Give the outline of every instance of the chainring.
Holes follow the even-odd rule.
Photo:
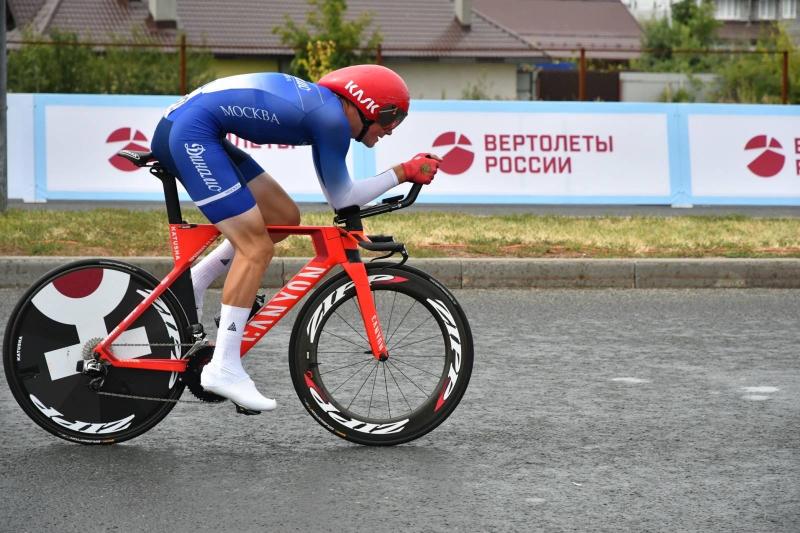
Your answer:
[[[202,388],[200,380],[202,369],[211,359],[213,354],[214,346],[205,346],[189,357],[186,370],[182,373],[179,376],[195,397],[205,402],[216,403],[221,402],[226,400],[226,398],[207,391]]]

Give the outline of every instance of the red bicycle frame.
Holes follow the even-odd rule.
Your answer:
[[[378,359],[385,360],[388,355],[381,326],[374,305],[365,266],[358,258],[358,242],[368,240],[362,231],[350,231],[334,226],[267,226],[268,231],[282,234],[307,235],[311,237],[316,256],[312,259],[252,317],[245,327],[241,349],[242,357],[278,322],[335,266],[341,264],[353,282],[366,333],[373,355]],[[184,372],[188,363],[186,359],[155,359],[151,358],[117,359],[111,349],[113,342],[145,312],[192,264],[199,256],[221,233],[212,224],[170,224],[170,240],[174,263],[173,268],[159,284],[95,349],[99,356],[114,367],[173,372]]]

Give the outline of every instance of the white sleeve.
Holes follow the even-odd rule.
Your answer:
[[[339,183],[338,186],[330,189],[323,187],[323,190],[330,205],[336,210],[355,205],[360,207],[373,200],[387,191],[399,184],[396,174],[391,167],[389,170],[372,177],[361,180],[353,180],[352,178],[345,183]]]

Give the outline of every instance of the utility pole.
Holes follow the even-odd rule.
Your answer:
[[[6,33],[7,13],[6,0],[0,0],[0,4],[3,16],[2,29],[0,29],[0,63],[0,213],[6,212],[8,195],[7,162],[7,52]]]

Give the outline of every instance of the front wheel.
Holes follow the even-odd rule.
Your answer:
[[[368,263],[367,272],[390,358],[382,362],[373,357],[365,332],[353,283],[345,273],[335,276],[313,294],[301,311],[292,333],[289,360],[294,387],[305,407],[322,426],[341,437],[364,445],[393,445],[411,441],[433,430],[451,414],[466,390],[473,364],[473,345],[469,325],[461,307],[449,291],[425,273],[410,267]]]

